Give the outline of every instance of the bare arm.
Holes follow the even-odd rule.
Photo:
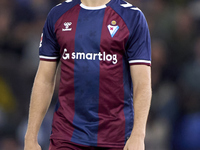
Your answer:
[[[38,69],[33,86],[31,97],[29,112],[29,117],[27,131],[25,137],[25,150],[30,150],[34,149],[35,150],[39,150],[41,149],[39,145],[38,146],[37,138],[40,127],[46,113],[49,107],[53,93],[54,89],[55,81],[55,77],[57,65],[57,62],[40,61],[40,63]]]
[[[134,108],[134,124],[131,136],[127,142],[125,147],[124,150],[144,150],[144,140],[146,132],[146,124],[149,112],[151,100],[152,93],[151,86],[151,70],[149,66],[141,65],[134,65],[130,67],[131,71],[131,75],[133,84],[133,90]]]

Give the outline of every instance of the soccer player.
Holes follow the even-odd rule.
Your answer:
[[[28,126],[25,138],[25,150],[41,150],[37,141],[37,137],[40,126],[47,110],[50,104],[54,88],[56,71],[58,62],[61,62],[61,70],[58,100],[53,119],[49,150],[94,150],[98,149],[107,150],[145,150],[144,141],[146,128],[146,124],[150,106],[151,96],[151,77],[150,73],[151,59],[150,37],[147,23],[143,14],[140,9],[122,0],[68,0],[53,8],[48,15],[43,31],[39,52],[40,62],[33,86],[30,105]]]

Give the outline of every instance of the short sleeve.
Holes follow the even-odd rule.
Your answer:
[[[44,26],[42,35],[41,36],[40,46],[39,50],[39,54],[40,60],[53,61],[57,61],[59,59],[60,55],[59,50],[60,50],[59,45],[57,42],[56,35],[54,31],[55,30],[54,28],[53,17],[50,12],[48,16]]]
[[[146,19],[143,13],[139,10],[134,10],[139,12],[136,13],[138,13],[135,19],[136,23],[133,25],[130,33],[131,33],[130,37],[127,44],[127,52],[128,60],[130,65],[141,64],[151,66],[151,42],[150,35]]]

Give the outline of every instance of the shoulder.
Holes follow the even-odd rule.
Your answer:
[[[111,4],[110,6],[115,12],[119,14],[119,16],[123,19],[126,24],[127,24],[128,28],[130,28],[134,25],[138,24],[141,20],[146,21],[145,17],[142,11],[137,7],[132,4],[127,2],[123,0],[116,0],[115,3]]]
[[[80,2],[76,0],[68,0],[64,1],[64,2],[57,5],[52,8],[49,13],[48,16],[49,19],[53,20],[53,22],[54,22],[60,18],[64,13],[68,11],[72,8],[79,4],[80,4]]]

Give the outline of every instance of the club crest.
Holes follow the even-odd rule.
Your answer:
[[[119,28],[119,26],[118,26],[116,21],[114,20],[110,22],[112,23],[107,26],[110,33],[111,37],[115,37],[114,36],[118,30]]]

